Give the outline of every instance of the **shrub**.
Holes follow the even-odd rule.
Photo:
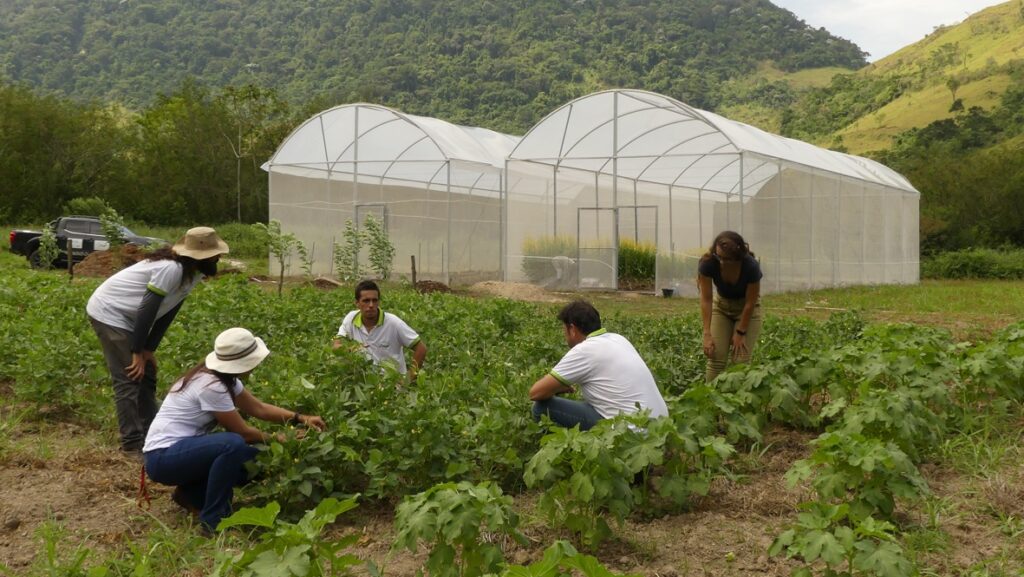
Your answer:
[[[942,253],[922,261],[921,274],[922,278],[947,279],[1024,279],[1024,249],[1009,249],[1005,250],[987,249],[966,249],[957,251]]]
[[[64,215],[85,215],[96,216],[101,214],[109,208],[108,204],[102,199],[97,197],[78,197],[70,200],[63,208]]]

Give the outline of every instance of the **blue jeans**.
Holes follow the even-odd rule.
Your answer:
[[[169,447],[148,452],[144,454],[146,471],[152,480],[159,483],[178,486],[188,501],[200,510],[200,521],[207,529],[215,530],[221,519],[230,515],[234,487],[243,485],[249,479],[243,464],[255,458],[259,450],[248,445],[240,435],[230,432],[220,432],[180,440]]]
[[[584,402],[555,396],[545,400],[535,401],[532,412],[535,420],[539,421],[542,415],[547,414],[554,423],[570,429],[578,424],[581,431],[587,431],[603,418],[593,407]]]

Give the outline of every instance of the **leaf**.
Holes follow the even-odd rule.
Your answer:
[[[221,520],[217,527],[218,532],[229,528],[239,526],[255,526],[269,528],[273,526],[275,520],[280,512],[280,506],[275,500],[262,508],[243,508],[226,518]]]

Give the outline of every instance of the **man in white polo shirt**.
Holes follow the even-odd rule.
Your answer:
[[[345,339],[349,339],[359,346],[368,359],[379,365],[390,365],[403,374],[407,374],[407,368],[404,349],[412,348],[414,365],[409,380],[415,380],[416,374],[425,360],[427,349],[417,333],[398,316],[380,310],[380,289],[372,280],[364,280],[355,287],[355,304],[357,308],[346,315],[334,340],[334,348],[341,347]]]
[[[533,416],[537,421],[546,413],[556,424],[567,427],[579,426],[581,430],[588,430],[602,419],[611,418],[621,413],[631,414],[648,409],[651,419],[668,415],[667,406],[648,367],[630,342],[623,336],[602,330],[599,313],[592,305],[584,301],[574,301],[563,308],[557,316],[564,326],[565,339],[570,349],[550,372],[533,384],[529,392],[530,399],[534,401]],[[573,391],[579,387],[583,401],[566,399],[556,395]]]

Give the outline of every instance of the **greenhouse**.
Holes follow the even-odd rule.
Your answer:
[[[505,247],[504,275],[507,280],[531,282],[551,287],[611,289],[640,288],[656,290],[659,294],[696,295],[696,264],[719,231],[734,230],[743,234],[765,271],[762,293],[856,284],[917,283],[919,276],[919,194],[904,177],[870,159],[829,151],[693,108],[665,96],[637,90],[611,90],[585,96],[560,107],[532,128],[512,151],[506,164]]]
[[[404,114],[386,107],[364,104],[338,106],[312,116],[291,133],[263,168],[269,173],[269,216],[304,243],[313,259],[313,273],[330,274],[336,271],[333,246],[344,243],[343,232],[348,221],[361,230],[370,216],[382,223],[396,251],[392,270],[399,275],[410,275],[414,257],[418,278],[461,284],[500,278],[501,254],[501,201],[503,164],[519,138],[484,129],[460,126],[436,119]],[[362,269],[368,272],[364,248]]]

